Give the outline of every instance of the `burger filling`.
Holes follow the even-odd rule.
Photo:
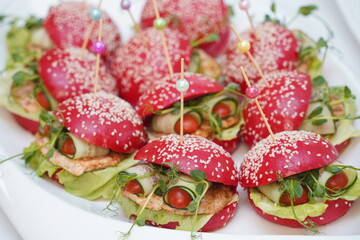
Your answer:
[[[37,64],[44,51],[53,46],[47,40],[45,31],[41,28],[42,20],[31,17],[25,21],[25,26],[19,26],[16,20],[10,21],[12,26],[6,36],[9,58],[7,61],[5,73],[1,76],[0,87],[3,90],[0,93],[0,104],[5,106],[9,111],[26,118],[37,121],[42,108],[48,111],[56,106],[55,102],[42,84],[37,71]]]
[[[230,140],[236,138],[242,122],[240,114],[238,101],[233,97],[223,95],[217,96],[206,96],[201,99],[188,101],[184,109],[183,126],[183,130],[184,134],[190,134],[203,137],[210,139],[217,138],[221,140]],[[177,103],[172,108],[160,111],[151,119],[151,129],[152,133],[155,137],[159,137],[163,135],[174,133],[180,133],[180,119],[181,115]]]
[[[203,225],[208,221],[208,217],[219,212],[227,206],[237,200],[237,195],[233,186],[229,186],[219,183],[213,183],[206,181],[203,174],[199,174],[200,170],[193,170],[189,176],[178,172],[172,168],[166,168],[157,166],[150,164],[141,164],[130,168],[120,173],[118,177],[118,183],[121,187],[120,201],[128,217],[135,215],[142,218],[153,221],[159,224],[164,224],[165,215],[178,216],[174,218],[179,218],[179,222],[183,222],[182,218],[197,217],[206,219]],[[158,217],[155,216],[164,216],[164,220]],[[191,230],[190,227],[185,230]]]
[[[353,124],[353,120],[359,118],[356,115],[356,106],[354,98],[348,87],[328,87],[328,86],[325,80],[316,80],[316,85],[313,84],[313,89],[311,101],[308,107],[306,120],[302,124],[299,129],[315,132],[329,139],[335,146],[340,144],[353,137],[360,137],[360,131],[354,128]]]
[[[357,169],[350,166],[341,165],[340,163],[333,163],[333,164],[317,169],[312,170],[282,179],[280,176],[278,181],[265,185],[254,188],[250,188],[250,197],[256,206],[266,213],[282,218],[293,219],[303,222],[308,217],[313,217],[322,215],[325,211],[327,206],[326,201],[341,198],[349,201],[353,201],[360,196],[360,180],[358,177]]]

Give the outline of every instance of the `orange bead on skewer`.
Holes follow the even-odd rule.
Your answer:
[[[231,29],[235,35],[238,40],[238,45],[237,47],[239,51],[245,54],[246,54],[253,64],[261,77],[265,82],[265,83],[269,88],[269,84],[264,75],[262,71],[258,65],[250,52],[251,46],[250,42],[246,40],[242,40],[233,25],[230,25]]]

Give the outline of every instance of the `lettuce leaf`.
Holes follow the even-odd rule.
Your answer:
[[[280,217],[281,218],[292,219],[296,220],[292,211],[292,207],[285,207],[275,203],[269,199],[263,194],[254,188],[250,188],[250,197],[253,201],[256,206],[266,213],[269,214]],[[328,205],[320,202],[321,203],[308,203],[294,206],[294,210],[298,219],[301,221],[305,220],[307,216],[313,217],[322,215],[325,211]]]
[[[123,160],[117,165],[113,167],[110,167],[85,173],[80,176],[75,176],[71,174],[67,171],[63,170],[57,174],[59,181],[63,184],[66,191],[77,196],[91,200],[94,200],[100,198],[111,199],[113,195],[115,189],[119,187],[116,180],[118,173],[138,163],[139,161],[133,159],[133,154],[127,158]]]
[[[355,128],[353,125],[354,124],[354,120],[342,119],[338,121],[337,122],[337,130],[335,134],[329,137],[329,139],[333,145],[337,145],[353,137],[360,137],[360,130]],[[356,115],[357,109],[355,101],[352,97],[348,97],[347,99],[343,101],[345,111],[345,115],[347,115],[351,117],[355,117]],[[342,99],[346,98],[346,92],[347,87],[343,86],[344,87],[331,87],[329,88],[330,92],[330,95],[335,95],[339,98],[337,99]]]
[[[91,200],[102,198],[107,199],[111,199],[115,189],[119,187],[116,181],[117,174],[121,171],[126,169],[138,163],[139,161],[133,159],[133,155],[132,155],[122,161],[117,165],[113,167],[110,167],[85,173],[80,176],[74,176],[64,169],[57,173],[60,183],[64,185],[64,189],[70,193],[77,196]],[[44,157],[39,150],[38,150],[25,160],[31,168],[33,168],[36,174],[41,177],[46,174],[51,177],[60,167],[53,164]],[[28,149],[34,146],[32,145]]]
[[[355,183],[342,195],[341,194],[341,198],[349,201],[353,201],[360,197],[360,178],[358,177]]]
[[[20,71],[22,71],[31,74],[31,71],[27,69],[23,68],[16,68],[16,69],[5,71],[0,77],[0,105],[4,106],[7,110],[13,113],[32,120],[37,121],[38,121],[40,113],[41,112],[35,112],[31,113],[27,112],[17,103],[15,101],[13,97],[11,97],[10,93],[13,81],[12,76],[16,73]]]
[[[152,221],[158,224],[166,224],[170,222],[177,222],[181,223],[180,226],[176,226],[176,230],[197,231],[203,227],[209,220],[214,214],[202,215],[198,215],[193,227],[192,225],[193,216],[186,216],[170,213],[163,210],[155,211],[145,208],[141,216],[145,219]],[[139,209],[139,205],[132,201],[126,197],[120,196],[119,201],[127,217],[130,218],[131,215],[137,213]]]

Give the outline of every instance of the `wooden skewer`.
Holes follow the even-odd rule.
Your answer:
[[[141,29],[139,25],[136,21],[131,11],[130,10],[129,8],[127,11],[134,25],[137,32],[137,33],[141,33]]]
[[[172,78],[174,74],[173,69],[171,64],[171,60],[169,55],[168,48],[166,42],[166,38],[165,34],[163,30],[158,30],[160,31],[162,44],[164,51],[169,72],[169,73]],[[159,19],[160,17],[160,15],[158,9],[156,0],[152,0],[154,11],[155,11],[156,19]]]
[[[245,12],[247,16],[248,20],[250,23],[251,28],[255,37],[255,41],[256,39],[258,42],[259,38],[258,36],[255,28],[251,17],[248,10],[245,11]]]
[[[269,83],[265,77],[262,71],[253,57],[250,51],[247,51],[245,54],[247,55],[255,67],[261,77],[265,82],[265,84],[268,86],[266,87],[270,87]],[[230,25],[230,27],[233,32],[238,40],[239,44],[242,40],[240,36],[237,32],[234,26],[232,25]]]
[[[85,35],[85,37],[81,47],[83,49],[85,49],[88,44],[91,34],[91,33],[93,30],[95,23],[95,22],[96,21],[92,20],[89,26]],[[98,9],[100,9],[101,5],[103,0],[100,0],[97,6]],[[83,2],[86,3],[86,1]]]
[[[239,5],[240,9],[244,11],[245,12],[249,22],[252,30],[255,37],[255,40],[259,40],[258,36],[256,32],[256,30],[254,26],[253,21],[249,13],[250,1],[251,0],[240,0]]]
[[[96,100],[96,98],[97,91],[98,85],[99,72],[100,64],[100,53],[97,53],[96,56],[96,66],[95,71],[94,88],[94,96]],[[99,22],[99,28],[98,41],[101,41],[102,37],[102,33],[103,19],[100,19]]]
[[[276,142],[276,140],[272,130],[262,109],[258,101],[257,96],[254,100],[257,107],[262,118],[265,123],[267,129],[272,138],[273,142]],[[248,79],[243,67],[241,65],[240,70],[244,78],[247,85],[247,87],[251,87],[251,85]]]
[[[184,114],[184,92],[180,92],[180,98],[181,102],[180,107],[180,144],[183,144],[183,134],[184,128],[183,130]],[[184,60],[185,59],[181,58],[181,79],[184,79]]]

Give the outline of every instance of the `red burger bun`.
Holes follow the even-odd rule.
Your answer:
[[[141,117],[146,118],[152,115],[156,111],[165,109],[169,107],[174,103],[179,101],[179,92],[176,88],[175,84],[177,80],[181,78],[181,73],[176,73],[173,77],[169,76],[164,77],[162,80],[154,84],[153,86],[143,93],[135,107],[138,113]],[[184,99],[185,101],[200,97],[209,94],[219,92],[223,90],[222,86],[217,82],[203,75],[189,72],[185,72],[184,77],[189,83],[189,90],[184,93]]]
[[[342,216],[347,213],[350,208],[352,204],[352,201],[349,201],[339,198],[335,200],[329,200],[324,203],[328,205],[325,212],[321,215],[316,217],[307,217],[304,221],[308,220],[312,220],[316,225],[320,226],[325,225],[334,221]],[[250,198],[249,189],[248,192],[248,198],[252,206],[259,215],[268,220],[275,223],[286,226],[294,228],[302,228],[303,226],[297,221],[293,219],[287,219],[278,217],[264,212],[254,204],[253,200]]]
[[[154,83],[161,80],[165,76],[169,75],[169,71],[163,47],[161,43],[161,35],[158,29],[153,28],[149,28],[136,35],[127,43],[121,46],[116,52],[114,59],[110,64],[110,68],[111,72],[117,81],[121,97],[133,105],[135,105],[142,94]],[[172,30],[167,28],[163,30],[167,40],[168,51],[172,67],[174,72],[180,72],[181,68],[180,67],[181,58],[184,58],[185,69],[191,61],[192,50],[187,36],[176,30]]]
[[[12,115],[18,124],[26,130],[29,131],[34,134],[38,132],[39,124],[39,122],[26,118],[23,117],[19,115],[15,114],[12,113]]]
[[[186,34],[191,41],[195,41],[214,33],[218,35],[218,39],[214,41],[206,42],[199,45],[199,49],[200,47],[213,57],[218,55],[224,51],[230,39],[229,10],[227,6],[223,0],[200,0],[196,1],[190,0],[157,0],[157,6],[159,11],[159,15],[167,21],[168,28],[176,29]],[[140,26],[144,29],[153,26],[153,22],[156,17],[153,7],[152,0],[147,0],[143,9],[141,17]]]
[[[310,101],[312,85],[311,78],[308,74],[294,70],[279,70],[264,75],[271,86],[267,87],[262,83],[257,84],[259,91],[259,95],[257,99],[274,133],[285,131],[290,131],[298,129],[305,119],[308,106]],[[250,148],[259,141],[269,135],[269,133],[259,112],[255,101],[251,99],[243,109],[243,115],[245,123],[242,127],[241,134],[242,139]]]
[[[70,98],[59,104],[59,110],[55,114],[58,118],[71,133],[80,138],[90,143],[103,147],[108,148],[114,151],[124,153],[131,153],[143,146],[147,142],[147,138],[142,121],[130,104],[114,95],[100,91],[95,95],[90,93]]]
[[[240,183],[242,187],[255,187],[265,185],[278,180],[278,176],[285,178],[299,173],[318,168],[328,165],[336,160],[339,154],[334,146],[325,138],[315,133],[304,131],[286,131],[274,134],[276,141],[275,143],[270,136],[262,140],[249,150],[244,159],[240,167]]]
[[[47,16],[44,20],[43,25],[52,41],[59,47],[64,47],[73,46],[82,47],[87,32],[90,25],[93,20],[90,17],[90,9],[97,8],[84,2],[66,1],[58,4],[58,5],[51,7]],[[118,29],[116,25],[106,12],[102,10],[103,27],[102,28],[103,40],[105,43],[107,49],[103,56],[108,60],[111,58],[115,51],[120,45],[121,41],[121,37]],[[87,49],[91,50],[93,43],[98,40],[99,21],[95,22],[95,23],[87,45]]]
[[[92,92],[94,91],[94,83],[96,63],[96,55],[88,51],[88,50],[77,47],[69,47],[65,48],[54,48],[45,53],[40,60],[38,68],[40,75],[46,87],[56,101],[61,102],[70,97]],[[98,83],[98,89],[114,94],[119,94],[115,80],[107,69],[104,62],[100,59]]]
[[[178,170],[186,175],[190,175],[191,170],[202,170],[206,175],[208,181],[216,182],[236,187],[238,184],[238,177],[236,168],[230,154],[221,147],[220,146],[205,138],[192,135],[184,135],[183,144],[180,144],[180,136],[176,134],[171,134],[152,140],[138,151],[134,157],[135,160],[139,160],[165,166],[170,162],[178,165]]]
[[[249,41],[251,45],[250,52],[264,74],[277,70],[284,69],[294,70],[299,57],[299,49],[297,40],[291,31],[287,29],[282,25],[270,22],[266,22],[256,26],[256,32],[259,39],[258,41],[251,30],[241,34],[241,38]],[[223,68],[225,86],[231,82],[239,84],[241,93],[244,93],[247,85],[239,71],[240,66],[243,66],[252,85],[258,81],[261,77],[253,63],[246,54],[239,52],[238,47],[237,49],[238,40],[234,39],[229,44],[226,50],[221,64]]]

